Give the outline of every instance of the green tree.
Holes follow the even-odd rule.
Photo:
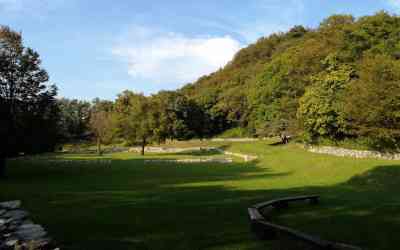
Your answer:
[[[116,133],[115,131],[116,127],[116,119],[113,113],[101,110],[97,110],[93,112],[92,112],[89,123],[91,130],[94,135],[96,139],[97,149],[97,154],[102,155],[101,145],[103,144],[107,144],[111,143],[111,142],[114,137]]]
[[[94,98],[96,99],[92,100],[91,110],[94,111],[101,111],[110,112],[114,111],[115,106],[114,103],[114,102],[107,100],[102,100],[99,98]]]
[[[57,101],[60,112],[59,128],[59,132],[61,137],[64,142],[69,142],[77,140],[87,139],[87,135],[89,130],[89,125],[91,109],[91,104],[88,102],[75,99],[71,100],[69,99],[63,98]]]
[[[5,172],[5,158],[17,155],[22,151],[27,154],[53,150],[57,142],[58,137],[57,132],[58,108],[55,98],[57,91],[56,86],[48,84],[49,77],[47,73],[41,66],[41,61],[38,53],[29,48],[23,46],[21,34],[14,32],[10,28],[2,26],[0,29],[0,109],[3,116],[0,131],[1,144],[0,157],[0,175],[3,176]]]
[[[187,98],[183,95],[173,91],[162,91],[157,94],[151,97],[151,100],[154,111],[155,127],[154,134],[155,138],[159,143],[163,142],[167,139],[178,139],[185,138],[188,132],[186,112],[185,110],[188,102]]]
[[[377,147],[384,147],[389,145],[399,147],[400,133],[400,62],[387,55],[377,55],[375,56],[368,56],[363,59],[359,66],[359,78],[353,81],[346,92],[345,101],[347,104],[345,107],[345,112],[348,118],[351,122],[352,133],[359,136],[368,137],[376,140],[378,144]]]
[[[346,132],[347,125],[345,117],[343,113],[343,103],[341,99],[347,85],[354,76],[354,70],[348,65],[340,63],[335,55],[330,55],[324,60],[325,70],[313,78],[314,84],[308,88],[304,95],[300,100],[300,106],[298,110],[298,116],[302,123],[306,132],[310,134],[312,138],[320,136],[336,139],[341,139]]]
[[[155,134],[158,123],[156,108],[150,97],[147,97],[142,94],[136,94],[126,90],[122,95],[120,95],[117,101],[117,110],[122,111],[118,113],[119,133],[124,139],[132,144],[137,144],[141,146],[141,154],[144,155],[145,147],[156,138]]]

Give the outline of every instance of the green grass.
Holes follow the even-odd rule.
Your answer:
[[[55,154],[9,161],[8,178],[0,181],[0,200],[21,199],[24,207],[32,213],[33,220],[45,226],[63,249],[72,250],[101,249],[173,249],[177,250],[206,249],[220,250],[225,249],[282,249],[281,242],[259,242],[249,231],[246,208],[254,203],[281,197],[308,194],[321,194],[321,205],[312,207],[300,205],[283,211],[275,218],[276,222],[319,235],[325,239],[341,241],[377,250],[393,249],[400,244],[400,239],[397,235],[400,228],[400,197],[397,193],[400,189],[400,162],[369,159],[358,160],[310,153],[295,145],[270,146],[267,141],[219,144],[230,151],[246,153],[260,156],[257,162],[245,163],[236,158],[233,164],[200,164],[144,163],[143,157],[129,153],[121,153],[106,155],[100,158],[111,160],[111,165],[98,163],[98,156],[81,154]],[[168,158],[211,157],[182,154],[148,155],[144,157],[151,159]],[[195,141],[184,145],[195,146]]]

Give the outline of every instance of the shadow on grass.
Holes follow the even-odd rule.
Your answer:
[[[34,220],[45,225],[60,244],[62,249],[96,249],[100,250],[113,249],[141,249],[145,250],[172,249],[182,250],[191,249],[290,249],[280,241],[270,242],[260,242],[250,233],[246,210],[248,206],[259,202],[282,197],[309,194],[321,194],[321,205],[313,207],[305,206],[292,207],[277,214],[276,222],[288,226],[335,241],[345,242],[377,250],[395,249],[400,243],[400,239],[397,235],[400,228],[400,198],[397,193],[400,187],[400,166],[379,166],[361,175],[355,176],[344,183],[326,187],[308,187],[284,189],[267,189],[269,180],[286,176],[293,173],[280,173],[259,167],[257,162],[224,164],[211,163],[187,164],[165,163],[144,163],[144,159],[129,159],[127,160],[112,160],[112,168],[82,167],[78,168],[70,167],[56,168],[38,163],[27,165],[15,163],[8,179],[1,183],[3,192],[0,192],[0,199],[21,199],[26,207],[34,216]],[[239,188],[231,183],[240,181],[262,181],[266,188],[251,189]]]
[[[54,238],[58,240],[63,249],[179,249],[208,248],[236,243],[245,244],[244,246],[265,243],[255,243],[249,240],[247,221],[244,211],[255,197],[252,191],[244,193],[226,186],[229,182],[236,181],[277,178],[290,174],[273,172],[265,168],[257,167],[257,162],[220,164],[214,163],[181,164],[173,163],[145,163],[144,159],[112,160],[112,168],[105,168],[94,165],[54,166],[54,162],[47,162],[42,160],[33,161],[14,161],[10,167],[8,179],[1,183],[3,192],[0,192],[0,200],[22,199],[24,205],[34,216],[34,220],[46,226]],[[86,155],[75,157],[76,161],[87,159]]]
[[[384,250],[395,249],[400,243],[400,239],[397,235],[400,228],[400,198],[397,193],[400,187],[400,165],[391,165],[387,166],[379,166],[360,175],[355,176],[345,183],[329,187],[308,187],[296,189],[281,190],[274,192],[276,194],[282,192],[282,196],[288,196],[300,194],[320,194],[322,198],[321,205],[312,207],[308,206],[296,206],[279,212],[275,222],[319,236],[324,239],[348,243],[360,246],[366,249]],[[285,248],[291,249],[289,245]]]
[[[186,151],[174,153],[164,153],[161,155],[166,156],[209,156],[224,155],[224,154],[216,150],[207,150],[203,149],[205,150],[198,150]]]

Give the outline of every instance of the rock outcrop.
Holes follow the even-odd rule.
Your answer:
[[[54,250],[59,249],[54,247],[53,241],[49,238],[44,228],[40,225],[36,224],[29,219],[29,213],[21,208],[21,201],[8,201],[6,202],[0,202],[0,250],[13,250],[17,249],[22,250]]]

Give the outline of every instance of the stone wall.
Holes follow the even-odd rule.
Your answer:
[[[59,249],[54,247],[52,240],[48,237],[47,233],[42,226],[34,223],[28,218],[29,214],[28,212],[20,208],[22,202],[18,201],[0,202],[0,250],[12,250],[16,249],[25,250],[54,250]]]
[[[192,159],[154,159],[144,160],[145,163],[231,163],[234,161],[230,158],[194,158]]]
[[[190,147],[180,148],[160,147],[155,147],[147,146],[149,147],[145,147],[145,152],[150,153],[180,153],[184,152],[201,151],[212,151],[216,149],[213,147]],[[140,153],[142,149],[141,147],[132,147],[127,151],[132,152]]]
[[[229,151],[225,151],[221,149],[217,149],[217,148],[215,149],[226,155],[234,156],[240,158],[241,158],[246,162],[248,162],[256,160],[258,157],[253,155],[249,155],[238,153],[231,152]]]
[[[359,150],[355,150],[337,147],[325,146],[305,146],[306,149],[311,152],[315,153],[326,154],[345,157],[360,158],[373,158],[391,160],[400,160],[400,155],[398,152],[397,154],[385,153],[377,151]]]
[[[208,151],[216,151],[223,154],[236,157],[241,158],[246,162],[252,161],[257,159],[258,157],[253,155],[249,155],[227,151],[224,150],[219,148],[213,147],[194,147],[178,148],[174,148],[152,147],[145,147],[145,152],[150,153],[178,153],[187,152]],[[134,147],[129,150],[129,152],[137,152],[137,153],[141,152],[141,148],[139,147]],[[215,159],[211,159],[210,161],[215,161]]]

